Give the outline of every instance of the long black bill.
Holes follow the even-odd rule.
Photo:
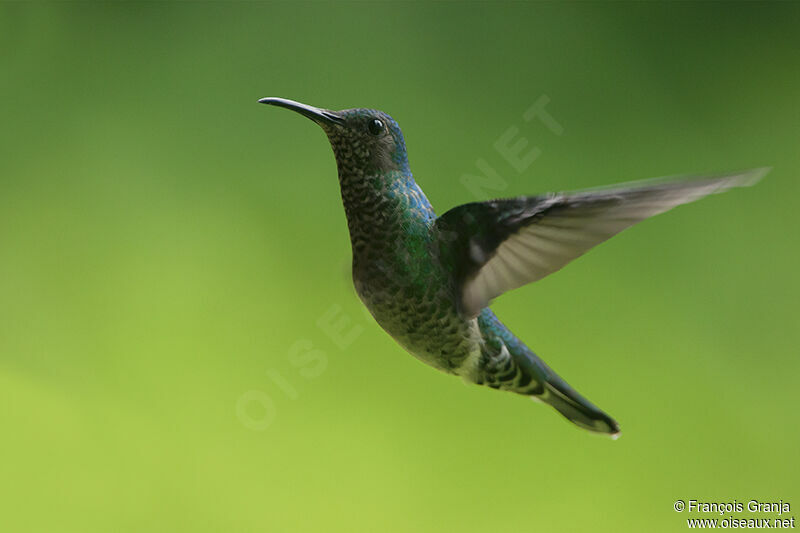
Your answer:
[[[259,103],[283,107],[297,112],[319,124],[342,124],[343,120],[336,112],[318,108],[287,99],[275,97],[267,97],[258,100]]]

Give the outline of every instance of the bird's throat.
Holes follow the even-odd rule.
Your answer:
[[[386,253],[390,256],[398,249],[421,246],[430,240],[430,229],[435,219],[435,214],[427,198],[414,181],[410,173],[395,171],[364,174],[349,174],[340,170],[339,178],[342,199],[346,215],[355,261],[359,256]]]

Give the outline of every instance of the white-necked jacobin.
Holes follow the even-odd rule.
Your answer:
[[[618,436],[619,424],[572,388],[521,341],[488,308],[492,298],[551,274],[598,244],[642,220],[711,194],[755,183],[768,169],[757,169],[717,176],[653,180],[573,193],[555,193],[471,203],[455,207],[439,217],[411,175],[403,135],[397,123],[383,111],[362,108],[337,111],[322,109],[285,99],[269,97],[258,102],[291,109],[311,119],[325,131],[335,153],[341,192],[352,245],[352,276],[357,293],[379,325],[406,350],[429,365],[473,383],[522,394],[550,405],[573,423],[591,431]]]

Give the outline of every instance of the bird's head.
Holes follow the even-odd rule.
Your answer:
[[[408,172],[408,160],[403,135],[397,123],[387,114],[381,111],[361,108],[336,111],[318,108],[290,100],[270,97],[259,99],[260,103],[283,107],[299,113],[320,125],[327,135],[335,154],[340,173],[351,176],[371,175],[395,171]]]

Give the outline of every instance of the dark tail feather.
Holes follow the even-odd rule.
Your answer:
[[[593,432],[608,434],[613,438],[617,438],[620,434],[620,429],[617,422],[598,408],[556,376],[550,376],[556,378],[546,383],[542,394],[534,398],[552,406],[566,418],[578,426]]]
[[[566,418],[578,426],[593,432],[607,434],[616,439],[620,434],[620,429],[617,422],[576,391],[553,371],[549,366],[525,346],[524,350],[516,351],[514,358],[521,371],[535,382],[539,383],[538,390],[524,392],[520,390],[516,391],[530,396],[535,400],[543,402],[553,407]]]
[[[619,437],[620,431],[618,423],[590,402],[571,387],[532,351],[506,328],[487,307],[482,312],[478,320],[481,331],[487,341],[485,347],[495,346],[496,352],[488,355],[497,359],[495,373],[491,378],[492,386],[527,396],[550,405],[575,424],[590,431],[609,435],[613,438]],[[503,348],[498,351],[497,344]]]

